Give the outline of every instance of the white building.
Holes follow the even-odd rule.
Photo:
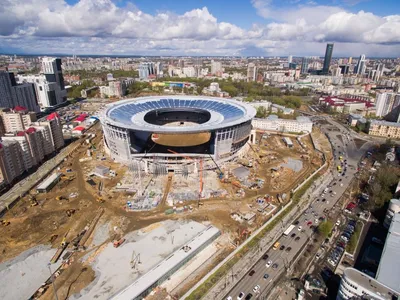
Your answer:
[[[400,200],[398,199],[391,199],[389,204],[385,218],[383,224],[385,228],[389,228],[392,221],[394,215],[400,213]]]
[[[182,73],[187,77],[196,77],[197,73],[196,75],[196,69],[193,67],[185,67],[183,68],[182,69]]]
[[[311,133],[313,124],[311,120],[307,117],[300,116],[296,118],[296,120],[285,119],[281,119],[275,115],[271,115],[264,119],[254,118],[252,121],[252,126],[256,129],[264,130],[268,131],[291,132],[296,133],[307,132]]]
[[[219,74],[217,73],[222,73],[222,71],[223,71],[221,62],[219,62],[212,60],[211,63],[211,74],[214,75]]]
[[[358,299],[368,299],[387,300],[396,299],[392,297],[393,295],[399,297],[398,293],[390,288],[364,273],[353,268],[346,268],[343,273],[337,297],[337,300]]]
[[[393,93],[389,93],[383,92],[385,93],[377,93],[376,98],[375,104],[376,108],[376,116],[379,117],[383,117],[390,113],[393,109],[400,105],[400,94]]]
[[[268,101],[261,101],[257,102],[249,102],[248,104],[252,106],[256,109],[258,109],[260,107],[264,107],[267,111],[270,110],[272,103]]]
[[[248,64],[247,73],[247,81],[256,81],[257,77],[257,68],[255,64],[254,63],[250,63]]]

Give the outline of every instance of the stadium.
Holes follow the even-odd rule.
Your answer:
[[[253,107],[237,101],[221,98],[194,96],[168,96],[144,97],[124,100],[108,104],[99,116],[103,127],[105,147],[109,155],[116,161],[130,165],[150,173],[185,172],[196,172],[197,163],[201,158],[213,161],[215,165],[231,160],[247,150],[246,144],[249,139],[252,127],[251,122],[256,113]]]

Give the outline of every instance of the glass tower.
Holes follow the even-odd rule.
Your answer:
[[[331,62],[332,57],[333,49],[334,44],[327,44],[324,61],[322,72],[323,75],[327,75],[329,71],[329,67]]]

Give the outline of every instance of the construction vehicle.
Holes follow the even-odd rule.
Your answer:
[[[10,222],[6,220],[0,220],[1,225],[4,226],[9,226],[10,224]]]
[[[218,169],[220,173],[219,174],[218,176],[220,180],[222,180],[224,175],[224,174],[223,172],[213,158],[211,154],[209,154],[209,155],[211,159]]]
[[[97,196],[96,201],[100,203],[104,203],[105,201],[102,197],[98,197]]]
[[[62,175],[61,178],[62,180],[71,181],[76,178],[75,177],[74,175],[65,176],[67,175]]]
[[[118,248],[121,244],[125,242],[125,238],[122,238],[118,240],[114,240],[113,245],[115,248]]]
[[[56,196],[56,200],[58,201],[67,200],[69,199],[63,196]]]
[[[235,181],[231,181],[231,184],[236,187],[241,188],[242,187],[240,183],[240,182],[233,180]]]
[[[34,196],[30,196],[29,201],[30,201],[30,205],[31,207],[36,206],[39,204],[35,197]]]
[[[68,209],[67,211],[66,209],[66,213],[68,217],[70,217],[75,213],[75,209]]]

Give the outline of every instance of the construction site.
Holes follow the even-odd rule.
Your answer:
[[[133,165],[123,165],[112,160],[104,150],[103,136],[100,124],[96,124],[77,141],[82,144],[56,168],[51,175],[43,179],[43,185],[30,191],[2,216],[2,233],[0,237],[0,272],[2,279],[0,286],[19,286],[19,282],[24,281],[24,288],[13,290],[0,288],[2,299],[54,299],[54,287],[51,283],[50,273],[54,273],[56,291],[59,299],[108,299],[126,287],[172,253],[187,243],[209,225],[216,227],[221,234],[191,260],[190,264],[174,274],[167,283],[159,286],[151,299],[164,299],[169,294],[175,297],[181,296],[200,278],[211,269],[272,216],[275,210],[290,200],[291,191],[323,164],[323,154],[314,147],[309,134],[299,138],[291,136],[292,145],[288,145],[281,135],[257,131],[255,144],[248,143],[245,155],[235,161],[218,166],[212,159],[203,159],[197,162],[197,172],[179,173],[163,171],[147,173]],[[328,151],[328,143],[321,134],[319,142]]]

